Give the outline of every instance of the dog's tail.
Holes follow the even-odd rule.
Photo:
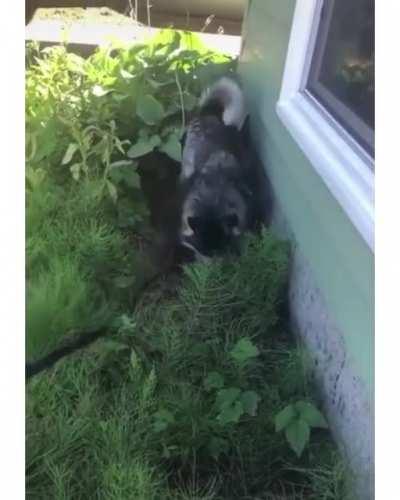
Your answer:
[[[216,114],[220,116],[225,125],[235,126],[240,130],[246,117],[245,103],[243,93],[239,85],[233,80],[227,77],[223,77],[202,93],[199,104],[202,112],[207,113]]]

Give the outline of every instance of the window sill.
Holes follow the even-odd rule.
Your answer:
[[[277,111],[278,115],[296,142],[339,203],[354,225],[372,250],[374,249],[374,175],[370,167],[367,157],[363,158],[337,131],[329,122],[324,112],[316,102],[311,97],[304,93],[299,92],[288,100],[280,100],[277,105]]]
[[[310,0],[306,2],[297,0],[290,37],[280,97],[276,107],[277,114],[323,181],[368,245],[374,252],[374,182],[373,161],[332,117],[315,98],[304,89],[321,15],[323,0]]]

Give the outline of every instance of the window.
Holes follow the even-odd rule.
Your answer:
[[[361,235],[372,250],[374,246],[374,31],[374,0],[297,0],[290,36],[281,92],[277,107],[277,113],[292,136]]]
[[[321,14],[321,20],[318,30],[306,89],[320,101],[338,121],[371,156],[374,152],[374,0],[332,0],[324,2]]]

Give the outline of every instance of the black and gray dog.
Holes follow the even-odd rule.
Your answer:
[[[192,252],[194,258],[200,260],[230,252],[238,252],[240,238],[245,231],[254,229],[258,224],[266,222],[265,218],[268,211],[269,196],[260,192],[267,187],[267,182],[251,144],[248,129],[248,122],[243,93],[239,85],[232,79],[223,77],[202,94],[200,101],[200,110],[197,116],[190,122],[183,140],[182,164],[179,182],[181,197],[181,211],[178,244]]]

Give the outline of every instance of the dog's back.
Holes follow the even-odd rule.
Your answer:
[[[190,122],[185,134],[180,179],[182,198],[182,207],[180,237],[181,244],[192,249],[197,256],[210,256],[237,248],[240,235],[249,228],[252,200],[253,195],[249,187],[246,157],[247,153],[241,129],[246,116],[243,96],[240,88],[234,81],[223,78],[203,94],[200,101],[201,108],[198,116]]]
[[[183,151],[182,160],[181,181],[184,182],[197,172],[199,172],[210,159],[215,158],[222,152],[227,153],[239,161],[242,155],[241,146],[241,138],[240,133],[236,127],[232,126],[227,126],[215,115],[202,114],[191,121],[186,132]]]

